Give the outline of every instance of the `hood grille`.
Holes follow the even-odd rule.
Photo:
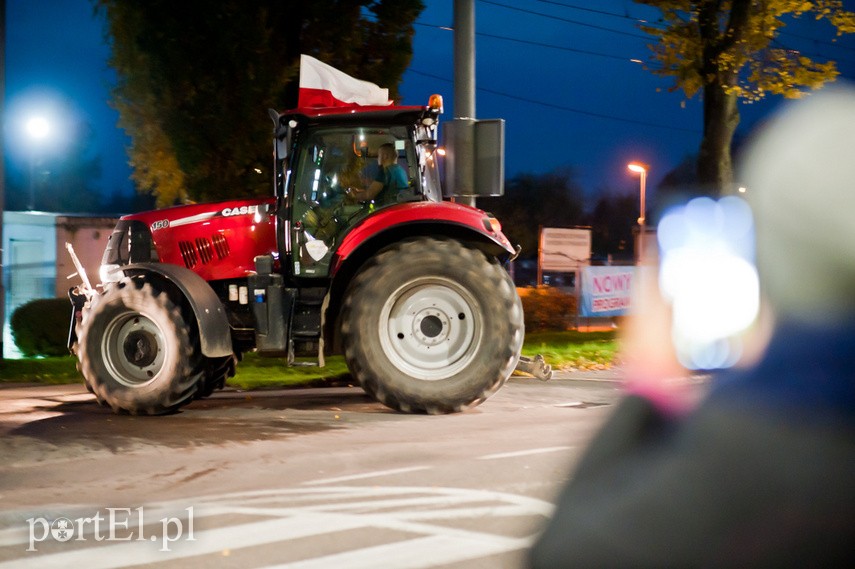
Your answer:
[[[213,261],[214,259],[221,260],[229,256],[230,250],[226,239],[222,234],[216,233],[210,239],[206,237],[199,237],[192,241],[180,241],[178,245],[182,259],[186,267],[191,269],[200,264],[207,264]]]
[[[221,260],[225,258],[229,255],[229,250],[228,243],[225,237],[221,234],[218,233],[212,236],[213,246],[216,253],[218,259]]]

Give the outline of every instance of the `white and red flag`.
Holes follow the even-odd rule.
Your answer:
[[[388,89],[382,88],[373,83],[356,79],[313,57],[303,54],[300,61],[300,71],[298,107],[303,108],[319,107],[386,106],[392,103],[388,95]]]

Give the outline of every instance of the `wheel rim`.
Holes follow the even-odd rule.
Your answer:
[[[413,377],[425,380],[438,380],[451,377],[469,364],[475,356],[481,341],[483,315],[480,305],[468,291],[453,281],[443,278],[434,277],[414,280],[397,289],[388,299],[382,308],[379,329],[383,351],[396,368]]]
[[[135,312],[127,311],[114,318],[104,333],[101,343],[102,357],[111,376],[126,387],[139,387],[153,380],[162,369],[166,354],[166,345],[164,333],[156,323],[145,315]]]

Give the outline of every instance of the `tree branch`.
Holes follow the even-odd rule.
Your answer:
[[[719,53],[723,53],[744,39],[749,22],[751,5],[751,0],[733,0],[727,27],[719,46]]]

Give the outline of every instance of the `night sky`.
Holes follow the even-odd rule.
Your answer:
[[[626,170],[627,162],[638,159],[651,165],[650,181],[653,186],[685,157],[697,153],[701,126],[701,105],[698,97],[687,101],[681,92],[668,92],[671,80],[653,75],[631,59],[648,60],[647,40],[638,27],[638,19],[653,19],[657,11],[626,0],[476,0],[477,117],[506,119],[506,171],[509,177],[522,172],[543,173],[562,166],[571,166],[587,195],[636,191],[638,182]],[[91,153],[101,155],[102,177],[95,185],[105,193],[132,192],[126,153],[127,137],[116,126],[118,115],[106,103],[115,75],[107,65],[110,50],[103,40],[104,28],[88,0],[7,0],[6,107],[4,121],[8,177],[25,176],[29,151],[22,133],[23,119],[33,109],[42,109],[58,124],[88,121],[94,132]],[[425,104],[431,92],[444,94],[447,118],[453,117],[453,32],[440,28],[453,25],[453,0],[426,0],[426,8],[417,21],[413,60],[401,84],[402,104]],[[778,44],[836,60],[843,75],[855,79],[855,36],[844,37],[832,43],[832,27],[803,20],[787,27]],[[746,133],[782,101],[777,98],[742,107],[741,135]],[[44,152],[62,152],[60,140]],[[269,121],[265,109],[260,109],[256,120]],[[851,10],[855,9],[855,0],[843,2]]]

